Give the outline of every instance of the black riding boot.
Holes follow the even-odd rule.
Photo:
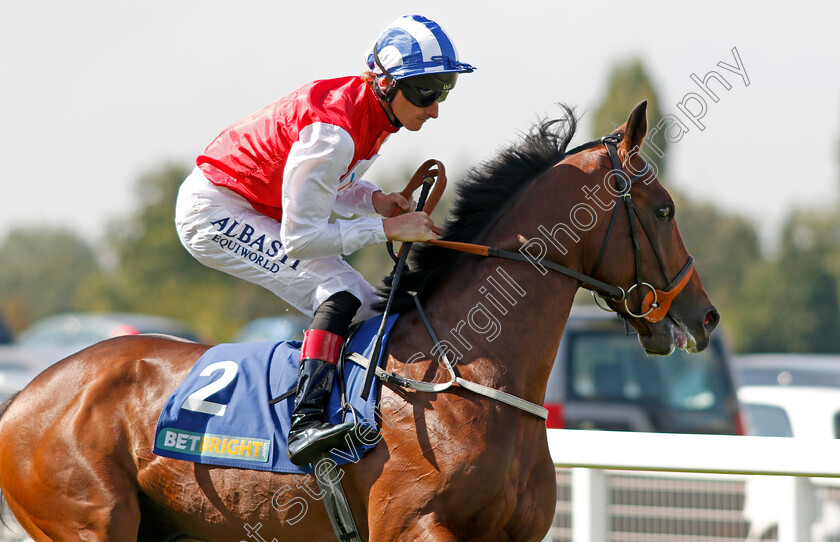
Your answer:
[[[292,423],[289,435],[288,454],[291,462],[297,465],[306,465],[332,449],[346,450],[345,436],[353,432],[354,424],[351,420],[334,426],[326,422],[326,408],[332,389],[335,372],[335,365],[318,359],[306,359],[301,362],[298,387],[295,399],[295,407],[292,417]]]
[[[292,463],[302,466],[310,463],[334,448],[341,450],[347,450],[347,435],[351,434],[355,424],[351,421],[335,425],[326,423],[326,411],[334,380],[340,349],[351,320],[361,303],[349,293],[342,292],[332,296],[317,309],[310,328],[306,333],[302,347],[297,389],[287,452]]]

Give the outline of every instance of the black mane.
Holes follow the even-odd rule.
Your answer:
[[[577,128],[577,120],[571,107],[560,105],[566,115],[557,119],[540,121],[517,143],[501,151],[494,157],[479,164],[467,172],[466,177],[456,188],[456,198],[442,227],[441,240],[474,243],[479,243],[488,228],[496,222],[497,217],[517,199],[519,193],[542,173],[562,160],[566,155],[567,147]],[[443,280],[463,254],[449,249],[415,243],[409,256],[410,268],[404,271],[399,283],[399,292],[393,301],[392,312],[404,312],[414,307],[409,291],[419,292],[421,300]],[[391,277],[387,277],[379,293],[386,301],[390,293]],[[381,301],[377,308],[384,311],[385,301]]]

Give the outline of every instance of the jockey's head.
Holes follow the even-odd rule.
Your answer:
[[[430,109],[434,106],[434,111],[428,111],[431,117],[437,117],[436,104],[445,100],[448,93],[454,88],[459,73],[469,73],[475,70],[473,66],[460,61],[454,45],[450,37],[437,23],[419,15],[403,16],[387,26],[373,45],[367,59],[368,66],[376,78],[374,89],[377,95],[408,128],[413,128],[400,117],[400,102],[394,103],[400,93],[408,104],[417,108]]]

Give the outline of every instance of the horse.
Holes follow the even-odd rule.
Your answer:
[[[388,372],[434,381],[443,373],[441,350],[447,350],[449,367],[463,378],[542,405],[552,364],[576,293],[581,286],[597,291],[603,308],[616,311],[637,331],[640,344],[650,355],[667,355],[676,348],[703,351],[720,319],[692,265],[675,220],[673,201],[639,151],[647,131],[646,102],[641,102],[611,135],[569,152],[567,148],[578,124],[570,107],[559,119],[539,121],[521,140],[470,170],[458,187],[458,195],[443,226],[441,240],[496,247],[485,257],[432,245],[416,246],[403,280],[406,289],[395,292],[394,307],[400,314],[383,357]],[[109,339],[76,353],[45,370],[0,409],[0,488],[11,511],[33,540],[150,541],[335,540],[314,477],[204,465],[153,455],[154,425],[164,403],[208,346],[156,337],[135,336]],[[556,488],[543,418],[454,385],[441,394],[412,390],[380,382],[381,440],[365,457],[337,468],[362,537],[374,541],[534,541],[543,539],[554,517]],[[437,345],[425,328],[424,317],[441,337]],[[521,262],[493,254],[522,254]]]

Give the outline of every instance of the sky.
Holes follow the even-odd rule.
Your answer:
[[[840,129],[840,50],[835,41],[840,3],[804,0],[797,2],[615,2],[507,1],[457,2],[442,0],[371,2],[248,0],[78,0],[1,0],[0,9],[0,240],[16,228],[64,227],[94,242],[103,239],[109,227],[138,209],[137,178],[168,163],[187,166],[223,128],[306,82],[360,73],[372,42],[386,25],[401,15],[418,13],[438,21],[452,36],[462,58],[479,69],[461,77],[436,118],[415,134],[403,130],[389,139],[366,177],[388,189],[401,189],[406,180],[399,175],[432,157],[445,163],[452,184],[463,170],[514,141],[538,119],[559,115],[558,101],[575,106],[583,124],[575,143],[590,140],[589,119],[604,98],[609,71],[639,57],[658,88],[661,111],[681,119],[689,131],[668,149],[669,182],[693,200],[713,203],[754,222],[764,240],[772,239],[787,213],[798,207],[823,209],[838,202]],[[699,89],[691,74],[702,79],[715,70],[731,87],[710,81],[717,103]],[[701,98],[706,111],[696,126],[683,109],[698,116]],[[736,50],[745,77],[719,66],[719,62],[737,68]]]

